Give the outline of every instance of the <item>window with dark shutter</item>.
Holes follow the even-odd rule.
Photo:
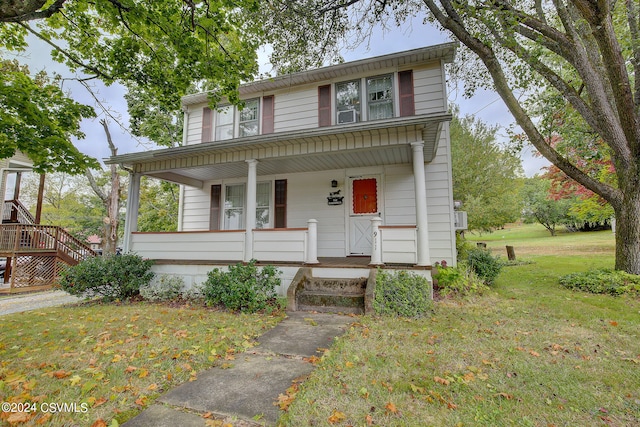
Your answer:
[[[400,116],[411,116],[415,115],[414,89],[413,82],[412,70],[405,71],[398,72],[399,88]]]
[[[202,129],[201,142],[208,142],[212,140],[212,110],[208,107],[204,107],[203,110]]]
[[[331,85],[318,86],[318,124],[320,127],[327,126],[331,126]]]
[[[211,185],[211,194],[210,201],[211,199],[210,212],[210,221],[209,230],[220,230],[220,218],[221,196],[221,184]]]
[[[262,122],[262,134],[269,134],[274,132],[274,95],[264,96],[263,99]]]
[[[286,228],[286,220],[287,186],[287,179],[281,180],[275,180],[275,191],[274,218],[275,216],[274,224],[274,228]]]

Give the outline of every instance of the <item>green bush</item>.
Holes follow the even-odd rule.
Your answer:
[[[560,277],[560,284],[572,290],[577,290],[599,294],[619,295],[628,294],[640,295],[640,276],[630,274],[622,271],[607,269],[598,269],[580,273],[574,273]]]
[[[154,278],[154,273],[150,271],[153,261],[143,259],[139,256],[134,254],[123,254],[90,258],[68,268],[62,272],[60,284],[63,289],[73,295],[88,297],[100,296],[106,300],[122,300],[130,298],[138,294],[141,286],[148,284]]]
[[[272,266],[265,266],[260,269],[256,268],[256,260],[251,260],[247,265],[240,263],[229,267],[227,272],[216,268],[209,272],[207,280],[203,284],[203,294],[206,302],[210,305],[221,304],[231,310],[246,311],[251,313],[268,308],[269,304],[277,304],[275,288],[280,285],[280,271]]]
[[[376,278],[376,284],[373,307],[377,314],[395,316],[411,317],[411,318],[423,316],[431,311],[433,306],[433,302],[431,296],[431,286],[429,282],[425,277],[404,271],[391,272],[386,270],[378,270]]]
[[[448,267],[445,265],[437,265],[437,272],[433,275],[435,287],[442,296],[447,296],[451,295],[460,296],[465,296],[484,293],[488,288],[484,281],[480,279],[470,266],[466,263],[462,262],[455,267]]]
[[[147,300],[152,301],[169,301],[179,299],[195,299],[197,294],[190,289],[186,289],[183,277],[164,274],[156,278],[150,283],[140,288],[140,295]]]
[[[486,285],[491,285],[500,272],[503,266],[498,257],[494,257],[489,250],[478,248],[474,248],[470,250],[469,249],[467,257],[469,265],[473,271],[479,278],[483,280]]]

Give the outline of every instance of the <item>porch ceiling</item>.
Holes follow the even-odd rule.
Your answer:
[[[258,159],[258,175],[268,175],[408,163],[412,162],[410,143],[420,141],[425,143],[425,161],[430,162],[435,156],[443,122],[451,119],[450,114],[437,114],[336,126],[262,135],[222,142],[212,142],[147,152],[114,156],[105,161],[109,164],[120,163],[141,174],[196,187],[202,187],[206,181],[247,176],[246,160]]]

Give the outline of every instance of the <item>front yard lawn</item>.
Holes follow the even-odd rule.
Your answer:
[[[4,316],[0,318],[0,401],[18,404],[26,402],[34,403],[23,413],[1,411],[0,424],[90,426],[99,419],[110,425],[115,420],[120,423],[130,418],[171,387],[195,379],[200,371],[232,360],[235,355],[254,345],[252,340],[274,326],[283,316],[233,314],[202,308],[173,308],[156,304],[134,303],[130,304],[88,305],[47,309]],[[55,412],[48,409],[57,404],[68,404],[61,412]],[[47,411],[33,410],[47,404]]]
[[[438,301],[433,315],[422,320],[364,317],[323,358],[309,380],[303,384],[288,412],[280,421],[286,426],[331,425],[349,426],[635,426],[640,425],[640,300],[572,292],[557,284],[557,277],[567,272],[561,257],[533,257],[534,264],[505,267],[492,291],[479,298]],[[582,255],[565,259],[573,271],[611,263],[612,257]]]

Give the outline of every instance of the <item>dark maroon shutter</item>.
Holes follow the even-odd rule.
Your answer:
[[[408,70],[406,71],[402,71],[398,73],[399,87],[400,112],[400,116],[411,116],[415,115],[414,89],[413,82],[412,70]]]
[[[331,85],[318,86],[318,124],[320,127],[327,126],[331,126]]]
[[[262,121],[262,134],[269,134],[274,132],[274,95],[268,96],[263,96]]]
[[[287,180],[275,180],[275,204],[274,208],[275,214],[274,228],[286,228],[286,214],[287,192]]]
[[[210,230],[220,230],[220,220],[221,198],[221,184],[211,185],[211,192],[210,219]]]
[[[208,142],[212,140],[212,110],[208,107],[203,107],[202,133],[201,138],[201,142]]]

